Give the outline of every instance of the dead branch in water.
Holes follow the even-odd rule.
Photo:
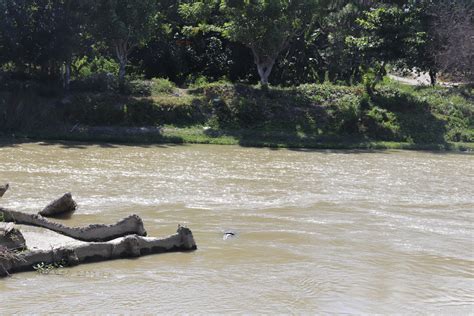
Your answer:
[[[0,217],[6,222],[11,222],[19,224],[34,226],[48,229],[64,235],[81,241],[92,242],[98,242],[109,241],[116,238],[128,235],[135,234],[141,236],[146,236],[146,231],[144,227],[142,219],[137,215],[131,215],[121,220],[114,224],[109,225],[101,224],[93,224],[83,227],[69,227],[49,220],[39,215],[26,213],[7,209],[0,207]]]

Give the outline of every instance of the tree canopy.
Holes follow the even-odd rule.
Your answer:
[[[472,80],[473,66],[473,3],[466,0],[435,1],[431,0],[389,1],[353,0],[324,1],[320,0],[116,0],[83,1],[64,0],[0,0],[0,70],[25,77],[39,77],[63,82],[66,87],[70,80],[87,73],[113,70],[122,84],[127,75],[133,77],[167,77],[180,84],[205,76],[211,80],[226,78],[233,81],[260,82],[265,85],[269,83],[288,85],[329,80],[349,84],[360,82],[366,74],[375,70],[382,76],[386,65],[410,70],[429,71],[434,81],[438,72],[463,80]]]

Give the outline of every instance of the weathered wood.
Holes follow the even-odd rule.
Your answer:
[[[0,207],[0,218],[5,222],[13,222],[15,223],[45,228],[56,232],[82,241],[91,242],[95,242],[108,241],[120,237],[133,234],[141,236],[146,236],[146,231],[144,227],[142,219],[137,215],[131,215],[112,225],[94,224],[83,227],[69,227],[49,220],[39,215],[15,211]]]
[[[9,188],[9,184],[8,183],[4,185],[1,185],[0,188],[0,198],[3,197],[3,196],[5,193]]]
[[[38,214],[45,217],[56,217],[62,215],[66,213],[71,213],[75,211],[77,207],[77,203],[73,199],[71,193],[67,192],[61,197],[55,200],[49,204],[41,211]]]
[[[12,273],[24,271],[31,271],[35,265],[43,263],[46,264],[63,263],[67,266],[72,266],[83,263],[100,261],[131,257],[136,257],[144,255],[177,251],[188,251],[197,249],[194,238],[190,229],[179,226],[176,234],[170,236],[165,238],[158,238],[142,237],[135,235],[129,235],[109,242],[91,243],[70,247],[58,248],[49,250],[31,251],[22,252],[13,256],[0,256],[0,276],[7,276]]]

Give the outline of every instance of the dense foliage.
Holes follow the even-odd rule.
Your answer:
[[[51,133],[57,137],[70,137],[85,128],[86,137],[88,128],[102,128],[111,126],[125,128],[125,133],[131,128],[170,126],[194,130],[198,136],[205,136],[204,142],[228,136],[248,142],[255,138],[268,139],[297,147],[302,142],[309,146],[316,141],[332,140],[336,141],[363,140],[393,141],[414,144],[446,144],[450,142],[474,142],[474,101],[472,88],[417,87],[405,86],[388,81],[383,83],[371,97],[366,94],[363,86],[345,86],[329,84],[306,84],[288,88],[276,87],[261,89],[257,86],[220,82],[194,84],[190,89],[180,89],[167,79],[135,80],[127,84],[128,94],[119,94],[104,87],[100,92],[87,90],[64,96],[43,97],[41,85],[26,87],[21,84],[0,88],[0,133],[22,133],[31,137]],[[111,135],[119,137],[121,132],[112,130]],[[37,93],[26,93],[36,88]]]
[[[428,72],[434,85],[437,78],[468,82],[474,81],[473,3],[468,0],[336,0],[0,0],[0,132],[10,134],[20,132],[30,135],[53,130],[62,132],[64,137],[92,128],[107,126],[130,128],[142,126],[171,126],[196,130],[200,142],[226,137],[249,140],[245,133],[250,132],[265,144],[268,135],[278,142],[293,146],[312,145],[322,139],[337,138],[403,142],[411,144],[458,142],[474,142],[474,113],[472,84],[453,88],[397,86],[386,77],[387,72]]]
[[[233,81],[246,81],[289,85],[327,81],[351,83],[361,82],[365,73],[375,72],[383,75],[383,65],[431,72],[434,80],[438,71],[467,80],[472,80],[473,43],[473,3],[466,0],[437,1],[433,0],[386,1],[348,0],[329,1],[319,0],[120,0],[0,0],[0,66],[3,71],[25,78],[40,78],[62,83],[67,89],[70,79],[79,79],[88,67],[94,75],[110,71],[122,81],[128,72],[130,78],[145,77],[166,77],[179,84],[189,83],[203,76],[211,81],[223,78]],[[116,63],[114,68],[99,68],[97,64]]]

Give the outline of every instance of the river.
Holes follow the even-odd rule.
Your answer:
[[[326,151],[258,149],[228,146],[186,145],[147,145],[139,146],[69,143],[31,143],[12,145],[0,144],[0,182],[10,182],[11,188],[0,201],[1,206],[34,212],[69,190],[80,206],[68,224],[111,223],[131,213],[141,215],[150,236],[164,236],[174,233],[179,223],[192,229],[198,247],[196,252],[163,254],[83,265],[56,271],[48,275],[32,272],[15,274],[0,281],[0,313],[121,313],[298,313],[384,313],[474,314],[474,155],[402,151]],[[235,238],[222,239],[225,231],[236,232]]]

